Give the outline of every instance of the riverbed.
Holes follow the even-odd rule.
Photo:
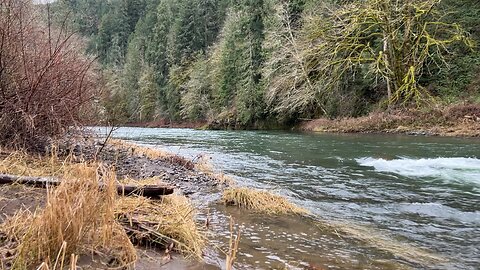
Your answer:
[[[315,134],[273,131],[206,131],[187,129],[120,128],[113,133],[114,137],[155,148],[161,148],[194,160],[201,156],[208,157],[217,170],[233,176],[240,185],[271,190],[287,197],[294,202],[308,209],[312,214],[310,218],[287,217],[273,218],[217,205],[213,200],[207,202],[208,214],[212,220],[212,230],[216,232],[212,240],[214,245],[224,247],[228,231],[228,221],[230,214],[242,228],[242,240],[238,261],[240,268],[249,269],[254,268],[271,269],[275,268],[348,269],[478,269],[480,260],[480,139],[423,137],[390,135]],[[206,254],[206,261],[213,266],[222,266],[221,255],[213,251]],[[106,133],[101,127],[97,132]]]

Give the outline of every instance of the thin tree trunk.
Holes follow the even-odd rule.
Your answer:
[[[384,33],[383,44],[383,53],[386,69],[387,67],[387,72],[389,72],[390,67],[388,55],[388,39],[386,33]],[[387,106],[390,106],[390,101],[392,97],[392,93],[391,86],[390,78],[387,76],[385,76],[386,80],[387,88],[387,94],[389,102],[388,103],[389,105]]]

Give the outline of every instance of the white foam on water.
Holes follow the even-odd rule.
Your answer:
[[[480,185],[480,159],[472,158],[427,158],[417,159],[405,158],[390,160],[379,158],[366,157],[368,158],[360,158],[356,159],[357,163],[362,166],[374,167],[376,171],[393,173],[409,177],[432,177],[440,179],[475,183]]]

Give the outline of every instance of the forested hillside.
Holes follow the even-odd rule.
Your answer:
[[[476,48],[480,37],[480,2],[476,0],[386,0],[353,0],[347,1],[307,0],[59,0],[52,5],[52,12],[59,24],[65,16],[71,19],[71,26],[88,39],[88,52],[97,56],[102,68],[106,89],[104,95],[105,115],[119,122],[145,122],[159,119],[205,121],[212,121],[233,127],[251,127],[267,123],[292,123],[302,118],[353,116],[364,115],[374,110],[407,107],[426,109],[433,106],[462,102],[478,102],[480,80],[479,73],[480,54]]]

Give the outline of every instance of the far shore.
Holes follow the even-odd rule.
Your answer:
[[[326,118],[312,119],[305,119],[295,124],[283,128],[283,130],[292,130],[310,132],[343,133],[360,133],[401,134],[417,136],[471,137],[476,138],[480,137],[480,105],[459,105],[430,111],[406,110],[400,110],[388,112],[374,112],[366,116],[356,117],[350,117],[331,119]],[[123,126],[130,127],[155,128],[185,128],[219,130],[231,129],[260,130],[269,130],[269,128],[247,127],[238,128],[231,124],[222,124],[221,121],[214,122],[200,121],[171,121],[164,119],[155,121],[130,123],[123,124]]]

